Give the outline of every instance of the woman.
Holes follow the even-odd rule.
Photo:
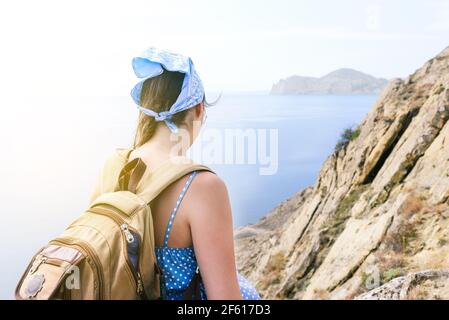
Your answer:
[[[161,193],[151,204],[154,221],[157,263],[164,273],[161,282],[162,299],[182,299],[184,293],[198,269],[201,276],[200,290],[202,299],[260,299],[257,291],[236,271],[233,240],[233,227],[231,209],[226,186],[218,176],[210,172],[204,171],[192,173],[178,180]],[[133,68],[137,76],[143,79],[132,89],[131,94],[140,111],[139,119],[134,142],[134,146],[129,155],[128,162],[137,157],[142,159],[148,168],[156,168],[166,160],[173,156],[184,155],[186,148],[193,143],[206,117],[204,91],[201,81],[190,58],[153,48],[149,48],[141,55],[133,59]]]

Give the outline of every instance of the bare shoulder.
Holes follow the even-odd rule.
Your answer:
[[[204,191],[204,190],[217,191],[221,190],[222,191],[226,191],[226,186],[224,182],[219,176],[214,173],[207,171],[200,171],[197,175],[194,180],[194,183],[192,183],[192,187],[196,189]]]
[[[201,211],[210,216],[214,212],[218,213],[230,210],[228,191],[224,182],[220,177],[213,173],[206,171],[200,171],[192,182],[189,197],[191,201],[190,202],[194,208],[195,216],[201,216]]]

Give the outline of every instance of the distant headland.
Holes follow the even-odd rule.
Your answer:
[[[318,78],[314,77],[308,77],[295,75],[281,80],[274,84],[270,92],[271,94],[292,95],[341,95],[350,95],[379,94],[386,86],[389,80],[382,78],[377,78],[368,74],[353,69],[345,68],[341,68]]]

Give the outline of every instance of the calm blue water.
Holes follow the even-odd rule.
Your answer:
[[[341,132],[349,126],[356,126],[365,116],[376,100],[376,96],[273,96],[265,94],[256,95],[238,95],[222,97],[218,105],[208,109],[207,126],[221,129],[228,128],[269,128],[278,129],[279,149],[278,172],[274,175],[259,175],[259,165],[211,165],[226,182],[229,190],[234,214],[234,222],[237,226],[255,222],[283,200],[306,186],[313,185],[323,162],[333,150]]]
[[[1,101],[0,118],[0,135],[2,139],[2,156],[0,198],[2,205],[2,223],[6,226],[0,234],[0,253],[4,262],[0,270],[4,276],[0,281],[0,298],[12,298],[14,289],[19,277],[33,254],[50,239],[56,236],[86,208],[93,183],[106,157],[117,147],[130,146],[137,120],[137,110],[129,97],[44,98],[30,97],[17,100]],[[278,172],[273,175],[259,175],[259,164],[211,165],[227,184],[230,194],[235,226],[255,222],[287,197],[307,186],[312,185],[324,160],[332,151],[343,129],[358,124],[370,109],[377,97],[371,96],[272,96],[265,94],[238,94],[223,96],[217,105],[208,109],[207,128],[221,132],[234,129],[278,129]],[[195,142],[194,150],[203,144]]]

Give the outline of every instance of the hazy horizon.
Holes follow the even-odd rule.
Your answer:
[[[290,1],[285,0],[257,2],[253,1],[236,1],[214,2],[213,7],[208,1],[126,1],[79,1],[70,3],[47,0],[37,2],[21,0],[0,3],[0,33],[2,40],[0,84],[5,95],[78,96],[95,96],[128,95],[136,80],[131,67],[131,58],[148,46],[156,46],[192,56],[207,91],[267,91],[278,80],[295,74],[318,77],[342,67],[355,69],[374,76],[388,78],[405,77],[449,45],[449,2],[443,0],[419,1],[396,1],[376,0],[364,2],[354,0]]]

